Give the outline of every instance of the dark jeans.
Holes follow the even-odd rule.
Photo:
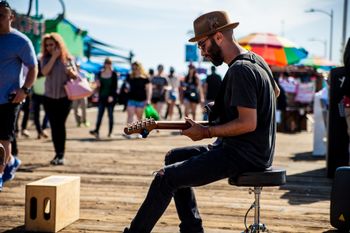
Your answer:
[[[110,103],[108,103],[108,98],[106,97],[102,97],[99,99],[98,108],[98,113],[96,125],[95,130],[98,134],[100,128],[105,110],[107,107],[109,122],[109,134],[111,134],[113,129],[114,119],[113,113],[115,104],[114,102]]]
[[[150,188],[146,197],[138,212],[130,225],[130,233],[150,233],[156,223],[166,209],[170,202],[173,196],[176,207],[181,223],[180,228],[180,233],[200,233],[204,232],[201,219],[197,207],[195,196],[192,187],[205,185],[228,177],[237,176],[241,173],[247,171],[262,170],[255,167],[248,162],[239,157],[236,152],[221,146],[221,147],[209,150],[207,146],[194,146],[175,149],[170,151],[166,156],[165,161],[166,166],[163,171],[158,172],[151,184]]]
[[[48,122],[48,118],[46,112],[45,113],[42,123],[41,125],[40,122],[40,115],[41,105],[45,104],[44,103],[45,96],[44,96],[33,94],[32,97],[32,106],[34,114],[34,123],[38,134],[42,133],[43,130],[47,128]]]
[[[27,96],[24,103],[22,105],[22,110],[24,115],[23,116],[21,127],[22,131],[23,130],[27,128],[28,121],[29,119],[30,109],[30,105],[31,99],[29,95],[27,95]]]
[[[52,140],[53,141],[56,157],[61,158],[65,157],[64,156],[66,136],[66,129],[65,125],[67,117],[68,117],[72,102],[67,98],[53,99],[45,96],[44,103],[44,107],[50,123]]]
[[[19,151],[18,148],[17,140],[16,135],[11,142],[11,154],[14,156],[18,156]]]
[[[0,140],[8,141],[12,141],[15,137],[15,133],[16,123],[18,116],[19,111],[20,109],[20,105],[18,104],[7,103],[5,104],[0,104]]]
[[[28,122],[29,118],[30,110],[30,105],[31,99],[29,95],[26,96],[24,103],[22,103],[20,109],[23,113],[22,121],[21,126],[21,130],[25,130],[27,127]],[[16,126],[16,132],[19,132],[18,122],[18,118],[17,117]],[[20,115],[20,112],[19,113]]]

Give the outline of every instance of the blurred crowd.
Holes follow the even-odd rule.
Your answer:
[[[87,79],[94,93],[91,96],[78,99],[72,101],[71,106],[77,127],[85,127],[90,129],[89,133],[98,139],[100,138],[100,128],[106,109],[108,120],[108,137],[113,137],[114,113],[114,109],[116,105],[121,105],[127,117],[126,125],[147,117],[145,113],[146,107],[152,108],[156,112],[159,118],[155,120],[182,120],[186,115],[195,120],[207,120],[207,115],[204,110],[204,105],[214,100],[222,81],[222,77],[216,73],[216,68],[212,65],[210,74],[204,76],[197,73],[197,69],[193,64],[189,64],[187,74],[178,74],[173,67],[169,67],[167,72],[161,63],[154,69],[145,70],[142,63],[136,61],[132,63],[130,73],[124,76],[113,70],[113,61],[107,57],[104,61],[102,69],[97,74],[91,74],[80,68],[80,62],[73,62],[74,69],[78,78]],[[47,77],[41,71],[42,62],[39,62],[39,72],[36,80],[30,93],[21,105],[20,117],[21,121],[16,123],[16,134],[25,138],[34,137],[40,139],[49,137],[47,130],[51,126],[46,109],[43,104],[45,98]],[[88,121],[86,112],[88,108],[93,108],[97,107],[96,124],[91,127],[91,122]],[[31,119],[35,125],[36,132],[30,132],[26,126]],[[134,136],[124,135],[128,139],[140,137],[139,135]],[[197,115],[202,112],[201,116]]]

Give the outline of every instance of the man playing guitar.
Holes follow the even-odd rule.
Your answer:
[[[196,141],[206,138],[221,137],[223,142],[217,147],[199,146],[194,146],[174,149],[168,152],[165,159],[165,167],[156,174],[145,200],[138,211],[129,228],[125,228],[124,233],[150,233],[173,197],[180,220],[180,233],[200,233],[204,232],[195,197],[193,187],[204,185],[225,178],[237,176],[243,172],[254,171],[261,171],[271,166],[275,147],[275,101],[279,91],[273,80],[271,72],[264,60],[257,55],[242,48],[233,38],[233,29],[240,23],[231,23],[226,12],[220,11],[205,13],[194,21],[194,28],[195,36],[189,42],[197,42],[202,56],[208,59],[216,66],[221,65],[224,61],[229,67],[221,85],[219,94],[216,98],[212,116],[219,119],[219,124],[212,126],[199,124],[186,117],[189,128],[183,130],[182,134]]]

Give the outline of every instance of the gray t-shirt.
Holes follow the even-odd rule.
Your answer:
[[[11,32],[4,35],[0,35],[0,104],[8,103],[8,96],[9,94],[23,85],[25,78],[22,73],[22,64],[29,68],[33,67],[37,64],[37,60],[33,46],[30,40],[22,33],[15,29],[12,29]]]
[[[276,100],[273,87],[274,87],[267,72],[269,68],[261,57],[251,53],[245,54],[253,60],[243,60],[238,57],[234,60],[225,76],[223,84],[224,94],[224,103],[220,109],[222,111],[220,119],[224,117],[223,122],[227,122],[238,118],[238,106],[249,108],[256,109],[257,113],[257,128],[252,132],[236,136],[223,138],[224,145],[236,152],[237,155],[259,167],[265,168],[271,166],[274,152],[276,127],[275,116]],[[265,68],[261,68],[262,64]]]
[[[152,98],[160,98],[164,97],[165,93],[165,88],[168,84],[168,79],[166,77],[160,76],[156,76],[151,79],[152,86]]]
[[[65,64],[58,58],[57,58],[50,72],[46,77],[45,86],[45,93],[44,95],[50,98],[56,99],[63,98],[67,96],[65,91],[64,88],[65,83],[69,80],[69,78],[66,73],[66,64]],[[48,56],[43,58],[43,62],[42,67],[46,65],[49,61],[51,57],[52,56]]]

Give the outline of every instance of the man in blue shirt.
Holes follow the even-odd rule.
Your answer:
[[[20,165],[20,160],[11,156],[11,142],[14,137],[15,123],[19,109],[20,104],[28,94],[37,74],[37,62],[34,49],[30,40],[22,33],[11,27],[11,23],[14,19],[14,15],[9,5],[6,1],[0,1],[0,87],[0,192],[2,189],[3,183],[14,178],[14,173]],[[26,77],[23,77],[23,65],[29,69]]]

